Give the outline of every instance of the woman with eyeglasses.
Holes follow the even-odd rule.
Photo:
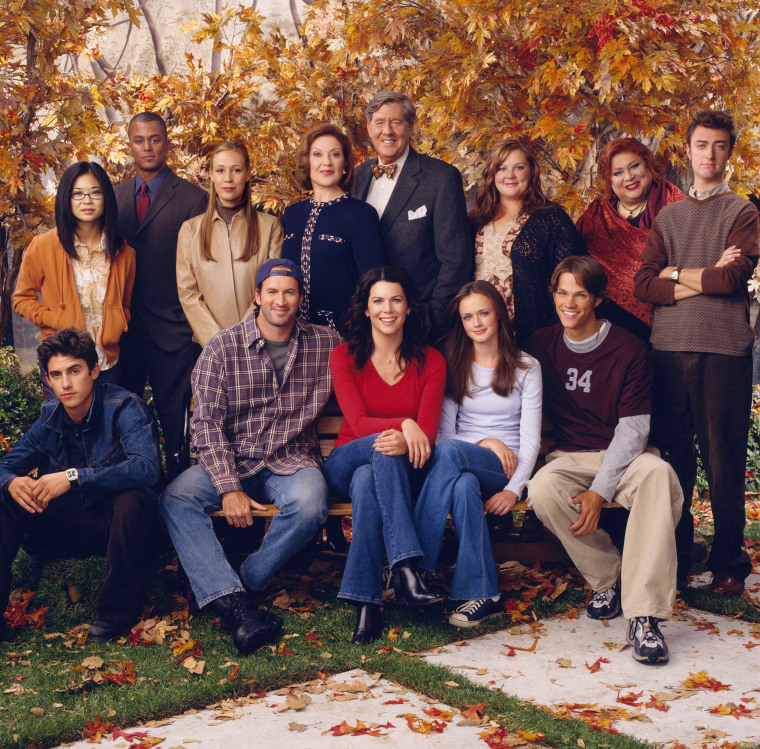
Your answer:
[[[70,166],[62,176],[55,200],[55,228],[34,238],[24,254],[14,295],[14,311],[41,328],[41,341],[63,328],[76,327],[89,333],[96,343],[101,381],[120,385],[119,340],[130,318],[130,302],[135,273],[135,253],[117,232],[117,205],[112,185],[104,169],[96,163],[83,161]],[[46,399],[54,397],[50,387],[42,376]]]

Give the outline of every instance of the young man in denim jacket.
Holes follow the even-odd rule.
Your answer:
[[[95,641],[114,639],[127,634],[140,614],[147,568],[163,535],[156,504],[162,477],[156,422],[143,400],[118,386],[95,383],[99,373],[95,344],[87,333],[68,327],[47,338],[38,348],[39,369],[46,372],[57,399],[43,403],[40,416],[12,450],[0,462],[0,486],[4,492],[0,507],[0,611],[6,608],[11,586],[11,565],[22,543],[34,554],[50,557],[106,555],[106,575],[96,604],[97,620],[89,629],[88,639]],[[6,624],[0,617],[0,639]],[[37,468],[37,479],[27,474]]]

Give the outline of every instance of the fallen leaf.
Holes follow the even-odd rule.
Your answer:
[[[482,717],[486,703],[483,702],[478,704],[472,705],[466,705],[466,709],[462,712],[462,717],[466,719],[473,719],[477,718]]]
[[[716,692],[729,689],[731,685],[726,685],[717,680],[707,675],[706,671],[702,670],[695,674],[690,672],[689,677],[681,683],[688,689],[704,689]]]
[[[601,657],[591,665],[586,662],[585,664],[586,668],[591,672],[589,673],[594,673],[598,672],[601,668],[601,664],[605,663],[609,663],[609,659],[605,658],[606,657]]]
[[[743,705],[738,705],[732,702],[729,703],[715,706],[708,711],[713,715],[732,716],[737,719],[741,717],[753,718],[753,710],[749,710]]]
[[[652,695],[647,703],[643,706],[647,708],[653,708],[665,712],[669,711],[670,707],[660,700],[655,697],[657,696]]]
[[[618,702],[632,706],[639,706],[642,704],[637,700],[643,695],[643,690],[637,693],[631,692],[622,695],[618,692],[616,700]]]
[[[288,725],[288,731],[302,732],[306,730],[308,726],[306,724],[302,724],[295,722],[291,721]]]
[[[285,703],[277,706],[276,711],[278,713],[288,710],[298,711],[303,709],[312,701],[311,697],[307,694],[299,692],[289,692],[285,698]]]
[[[455,687],[460,687],[459,683],[458,683],[454,681],[446,681],[444,684],[448,687],[452,688]]]
[[[104,664],[104,660],[98,656],[90,656],[83,660],[81,664],[83,667],[89,670],[95,670],[101,668]]]
[[[412,713],[397,715],[396,717],[405,719],[409,729],[416,733],[426,735],[432,732],[441,733],[446,729],[446,723],[439,720],[427,721]]]
[[[538,741],[547,737],[545,733],[532,732],[528,731],[517,730],[516,734],[521,738],[528,741]]]
[[[387,733],[383,733],[381,729],[392,728],[396,727],[389,722],[383,725],[369,726],[358,720],[355,726],[350,725],[345,720],[340,724],[332,727],[322,734],[330,733],[334,736],[355,735],[367,735],[377,737],[387,736]]]
[[[205,661],[201,660],[196,660],[193,656],[189,656],[180,663],[185,668],[191,673],[198,675],[200,675],[203,673],[205,666]]]
[[[556,661],[560,668],[574,668],[572,665],[572,661],[568,659],[564,658],[557,658]]]

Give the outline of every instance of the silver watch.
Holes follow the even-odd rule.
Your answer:
[[[680,274],[680,270],[679,268],[675,268],[670,274],[669,276],[670,280],[677,283],[679,279]]]
[[[78,482],[79,478],[78,471],[76,468],[70,468],[65,471],[66,477],[71,484]]]

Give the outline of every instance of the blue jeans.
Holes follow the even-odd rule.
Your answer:
[[[352,502],[352,540],[338,597],[355,601],[381,604],[382,597],[382,569],[384,552],[391,567],[404,559],[423,556],[412,520],[410,474],[414,470],[407,455],[387,456],[374,450],[373,445],[377,435],[370,435],[334,449],[325,462],[324,472],[331,489],[337,495]]]
[[[424,555],[420,565],[423,569],[435,571],[444,533],[447,516],[451,514],[458,538],[459,546],[450,595],[454,600],[467,600],[491,597],[498,594],[497,575],[483,507],[483,500],[504,489],[508,482],[500,461],[494,452],[489,449],[464,441],[449,439],[435,447],[431,467],[414,509],[414,522]]]
[[[247,557],[240,569],[240,578],[232,569],[215,534],[209,513],[222,508],[222,501],[206,472],[199,464],[181,473],[167,488],[159,499],[159,508],[183,567],[189,580],[200,608],[227,594],[264,589],[278,570],[315,535],[327,515],[327,487],[321,471],[314,467],[303,468],[291,475],[278,475],[267,469],[262,470],[254,476],[242,480],[242,490],[256,501],[275,504],[281,512],[274,516],[258,550]]]

